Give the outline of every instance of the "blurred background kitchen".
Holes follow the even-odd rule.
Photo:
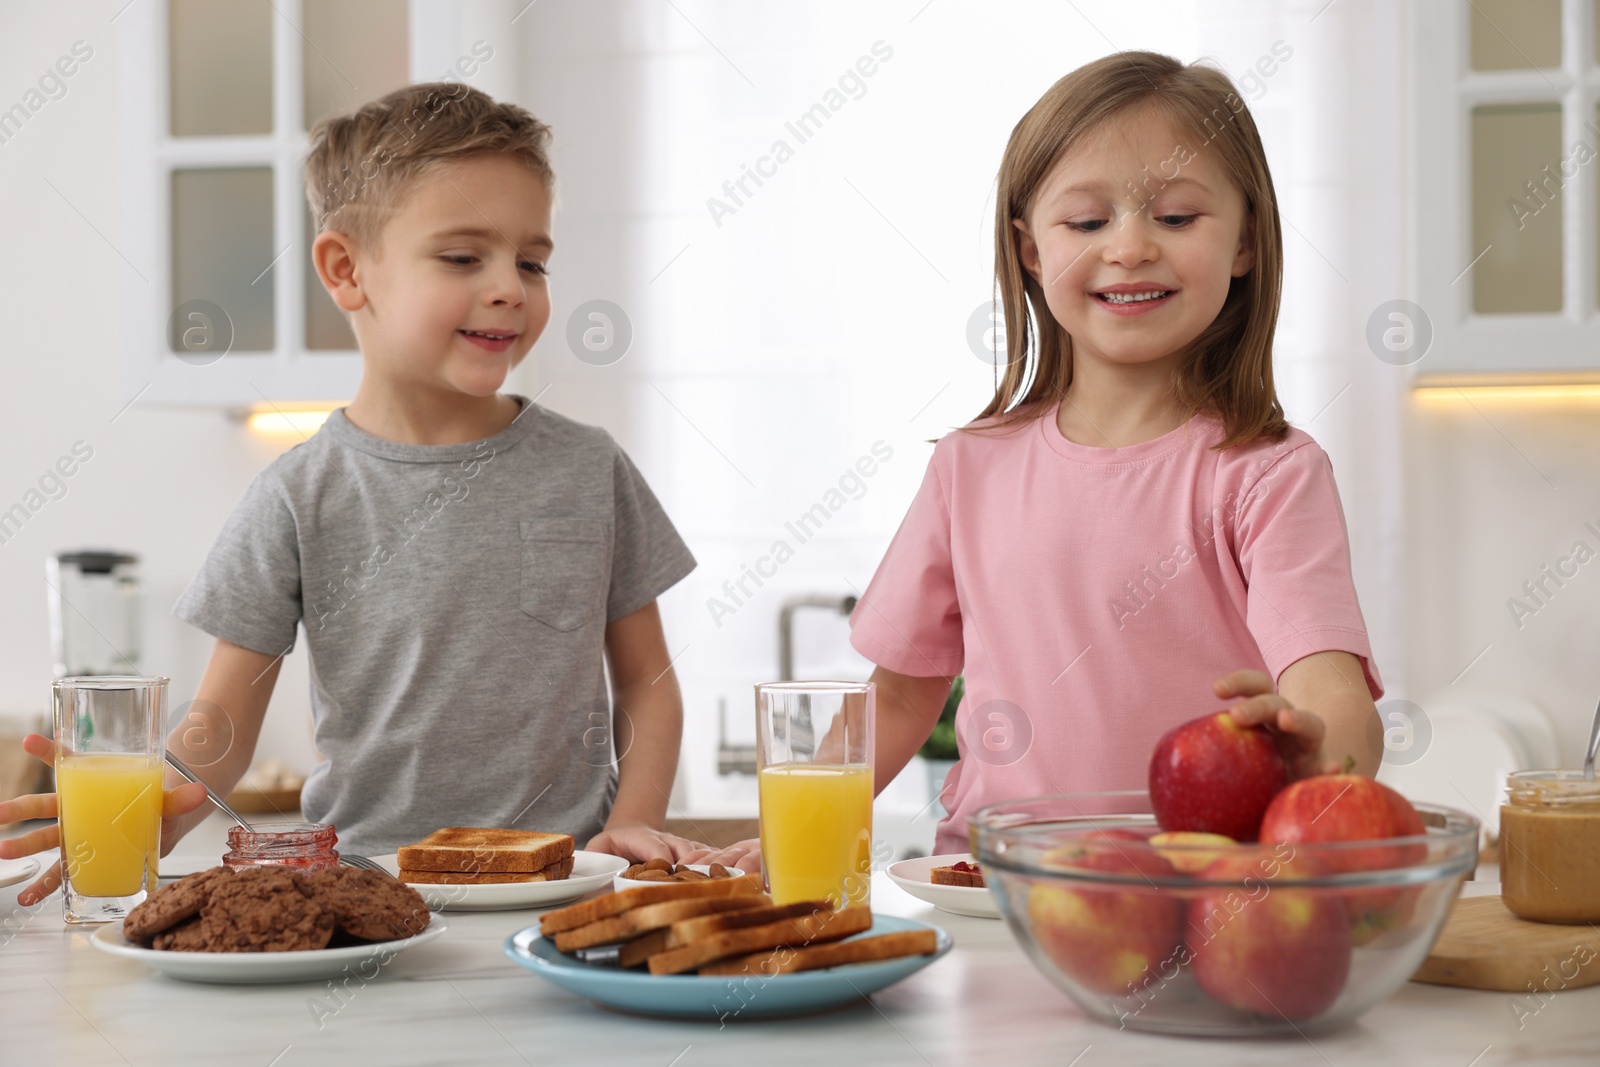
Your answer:
[[[1096,2],[572,0],[78,0],[0,6],[0,318],[6,329],[0,435],[0,736],[18,737],[44,713],[53,662],[51,604],[72,617],[76,588],[96,588],[96,623],[71,641],[136,647],[139,668],[172,676],[175,705],[194,689],[212,641],[168,613],[251,477],[354,391],[357,366],[346,328],[310,272],[299,166],[307,125],[411,82],[449,77],[522,104],[553,126],[558,189],[553,321],[510,387],[559,412],[606,427],[631,452],[701,562],[661,603],[687,712],[674,814],[695,819],[754,817],[752,684],[780,676],[864,678],[871,668],[848,648],[846,613],[866,584],[921,479],[933,439],[974,416],[993,390],[992,249],[993,177],[1010,127],[1052,81],[1085,61],[1127,47],[1211,60],[1234,77],[1264,136],[1285,222],[1285,293],[1276,358],[1287,413],[1332,454],[1345,506],[1360,597],[1387,690],[1385,776],[1414,796],[1493,814],[1508,770],[1577,763],[1600,682],[1600,257],[1599,15],[1595,0]],[[304,773],[314,761],[304,652],[289,655],[257,754]],[[877,831],[901,853],[931,845],[937,776],[914,764],[877,803]],[[1,739],[4,793],[12,790],[15,743]],[[68,556],[91,548],[137,560]]]

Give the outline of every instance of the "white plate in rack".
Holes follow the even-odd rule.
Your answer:
[[[959,861],[973,862],[973,858],[966,854],[950,854],[903,860],[890,865],[886,872],[897,885],[912,895],[942,910],[956,914],[984,918],[1001,918],[994,898],[988,888],[940,885],[930,882],[930,873],[934,867],[950,866]]]

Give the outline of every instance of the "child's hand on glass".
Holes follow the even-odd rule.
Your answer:
[[[1261,671],[1247,669],[1233,672],[1213,682],[1213,693],[1221,699],[1235,701],[1228,709],[1238,725],[1262,725],[1272,734],[1287,764],[1290,781],[1322,774],[1335,774],[1342,770],[1338,763],[1327,758],[1323,748],[1327,728],[1322,718],[1313,712],[1296,708],[1276,690],[1270,677]]]
[[[162,856],[168,852],[177,839],[176,822],[180,817],[196,810],[207,802],[206,786],[183,782],[179,787],[164,790],[161,831]],[[27,820],[58,818],[57,794],[41,793],[0,801],[0,825]],[[0,859],[14,859],[58,848],[60,844],[59,822],[0,842]],[[18,904],[25,907],[34,905],[59,888],[62,880],[59,860],[34,882],[18,893]],[[53,765],[56,752],[56,742],[37,734],[28,734],[23,741],[23,750],[46,764]]]

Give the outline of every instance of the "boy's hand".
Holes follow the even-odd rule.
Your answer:
[[[720,850],[702,846],[696,851],[685,857],[684,862],[700,864],[719,863],[730,868],[737,868],[748,873],[760,874],[762,870],[762,860],[759,839],[746,839]]]
[[[1258,670],[1238,670],[1213,682],[1214,695],[1224,700],[1239,698],[1229,709],[1238,725],[1262,725],[1272,734],[1286,762],[1290,781],[1322,774],[1340,773],[1338,762],[1327,759],[1322,749],[1327,727],[1322,718],[1313,712],[1294,708],[1289,701],[1277,693],[1269,676]]]
[[[207,792],[204,785],[185,783],[164,793],[161,830],[162,856],[168,852],[176,840],[174,821],[207,803]],[[58,817],[57,794],[45,793],[24,796],[0,802],[0,825],[26,820]],[[0,859],[13,859],[60,847],[59,823],[29,832],[18,837],[0,841]],[[18,894],[18,904],[25,907],[34,905],[56,890],[61,885],[61,866],[58,860],[38,879]],[[55,741],[36,734],[28,734],[23,741],[24,751],[45,763],[53,765],[56,749]]]
[[[675,862],[688,862],[687,857],[692,853],[706,850],[703,844],[670,834],[641,822],[609,825],[583,846],[583,850],[609,853],[637,863],[659,858]]]

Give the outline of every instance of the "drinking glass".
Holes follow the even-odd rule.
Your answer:
[[[757,686],[758,768],[761,843],[766,886],[775,904],[826,898],[834,908],[868,903],[870,892],[875,693],[874,683],[814,681],[769,683]]]
[[[85,676],[59,679],[53,683],[54,732],[57,745],[55,764],[62,863],[65,920],[71,924],[119,920],[156,888],[163,789],[164,725],[168,682],[166,677]]]

